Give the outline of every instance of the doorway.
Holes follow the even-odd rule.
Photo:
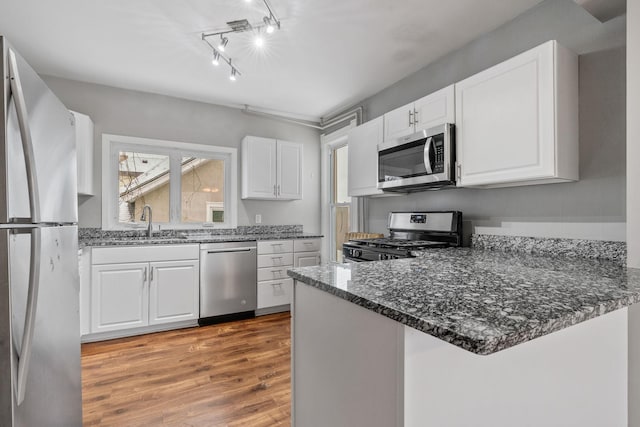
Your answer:
[[[323,148],[322,169],[323,173],[322,188],[323,224],[323,233],[327,238],[323,250],[324,259],[333,262],[342,262],[342,246],[344,242],[346,233],[355,228],[354,218],[357,218],[357,207],[356,198],[351,198],[348,194],[348,130],[355,126],[355,120],[350,125],[331,134],[322,136]]]

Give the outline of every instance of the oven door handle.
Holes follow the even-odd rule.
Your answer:
[[[423,155],[423,159],[427,173],[429,175],[433,174],[433,171],[429,156],[433,143],[433,139],[432,137],[428,137],[425,143]]]

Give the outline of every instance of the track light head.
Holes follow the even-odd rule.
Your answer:
[[[259,48],[263,47],[264,43],[264,39],[260,33],[258,33],[254,40],[255,45]]]
[[[214,51],[213,54],[212,64],[215,66],[219,66],[219,60],[220,54],[216,51]]]
[[[218,50],[222,52],[224,52],[229,40],[225,37],[222,35],[219,37],[221,38],[219,43],[218,46]]]
[[[229,77],[230,80],[235,82],[237,79],[237,74],[236,69],[232,67],[231,69],[231,73]]]
[[[269,34],[273,33],[275,31],[275,27],[272,22],[272,20],[270,17],[266,16],[263,18],[263,22],[265,23],[266,28],[266,32]]]

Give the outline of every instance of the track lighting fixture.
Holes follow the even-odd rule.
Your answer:
[[[260,48],[265,44],[262,28],[266,34],[273,34],[276,29],[280,29],[280,22],[275,13],[268,0],[262,0],[266,9],[266,13],[262,20],[255,23],[251,23],[246,19],[236,20],[227,22],[227,28],[208,33],[202,33],[201,38],[213,51],[212,65],[218,66],[222,60],[227,63],[231,69],[230,80],[235,81],[241,73],[236,66],[231,64],[231,59],[226,52],[229,41],[228,34],[250,31],[254,32],[255,36],[254,41],[255,45]],[[209,41],[209,37],[215,37],[219,35],[219,41],[213,43]],[[253,0],[244,0],[249,4]]]

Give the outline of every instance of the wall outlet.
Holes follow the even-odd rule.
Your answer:
[[[261,224],[262,220],[262,218],[261,214],[256,214],[255,217],[255,223],[257,224]]]

